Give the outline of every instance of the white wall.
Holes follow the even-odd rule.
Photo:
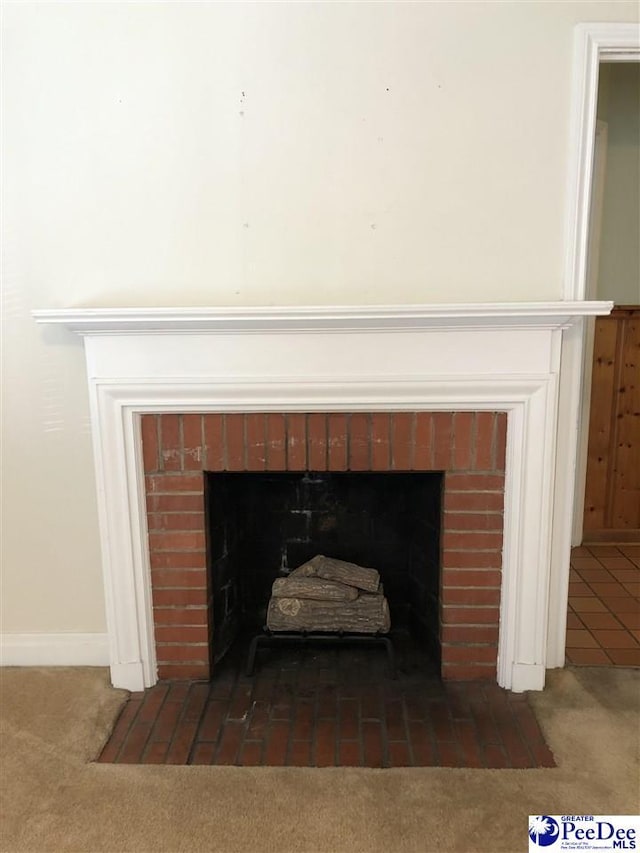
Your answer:
[[[104,628],[99,556],[82,345],[73,335],[36,328],[28,312],[33,308],[79,306],[544,300],[561,298],[572,43],[575,22],[637,19],[637,3],[293,4],[5,3],[3,44],[4,126],[4,504],[2,630],[6,632],[101,632]]]
[[[640,63],[610,64],[601,65],[598,104],[598,118],[606,122],[608,137],[598,272],[597,295],[599,299],[613,299],[617,304],[640,305]]]

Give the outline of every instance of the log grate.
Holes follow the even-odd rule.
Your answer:
[[[367,646],[382,645],[386,652],[388,665],[388,674],[390,678],[397,679],[393,642],[389,636],[378,633],[372,634],[364,634],[352,632],[272,632],[265,626],[262,632],[255,635],[250,643],[245,672],[248,678],[254,675],[257,654],[260,648],[267,648],[283,644],[303,644],[320,645],[324,644],[337,645],[362,645]]]

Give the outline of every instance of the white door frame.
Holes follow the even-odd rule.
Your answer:
[[[566,228],[566,252],[563,299],[579,301],[586,299],[589,234],[599,70],[600,62],[640,62],[640,25],[625,23],[590,23],[577,25],[575,33],[571,117],[569,140],[569,177]],[[561,667],[565,664],[566,620],[570,550],[572,543],[572,526],[577,488],[576,467],[580,410],[583,393],[583,366],[585,338],[584,321],[564,332],[560,381],[559,420],[555,482],[556,497],[553,530],[547,667]]]
[[[591,193],[593,177],[593,161],[600,62],[640,62],[640,24],[606,24],[581,24],[576,27],[574,54],[569,157],[569,197],[567,224],[567,249],[564,284],[564,300],[585,300]]]
[[[583,537],[589,428],[591,404],[592,367],[595,330],[595,318],[589,318],[584,321],[583,336],[582,393],[578,423],[578,447],[576,463],[575,492],[572,544],[576,545],[582,542]],[[595,134],[587,264],[586,273],[586,299],[596,299],[604,200],[604,194],[608,140],[608,124],[597,119]]]

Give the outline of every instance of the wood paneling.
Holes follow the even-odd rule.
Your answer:
[[[615,308],[611,315],[597,320],[595,333],[584,524],[584,534],[586,540],[627,539],[640,535],[640,306]]]

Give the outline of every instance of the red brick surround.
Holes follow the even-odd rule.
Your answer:
[[[157,659],[159,678],[210,678],[209,649],[212,604],[207,573],[203,471],[445,471],[440,604],[440,637],[442,649],[442,677],[449,680],[496,679],[496,669],[502,558],[506,414],[490,412],[223,414],[162,414],[141,416]]]

